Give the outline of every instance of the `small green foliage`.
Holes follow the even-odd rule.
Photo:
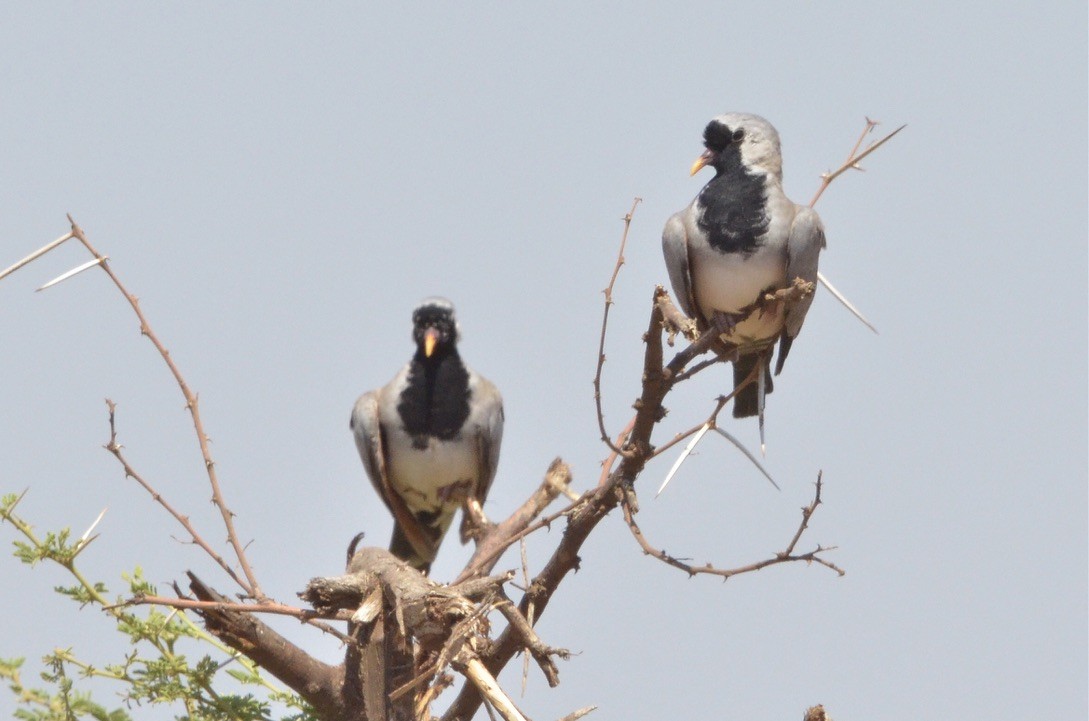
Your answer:
[[[0,679],[6,683],[18,706],[13,716],[21,721],[131,721],[127,708],[142,706],[166,706],[185,721],[316,721],[317,715],[299,697],[272,684],[251,661],[222,645],[184,612],[159,606],[127,605],[125,601],[158,594],[154,584],[146,580],[140,566],[121,576],[129,596],[109,601],[107,585],[86,579],[74,563],[86,544],[79,540],[71,542],[69,529],[37,535],[32,526],[13,512],[21,497],[11,494],[0,497],[0,521],[11,524],[23,538],[13,541],[15,557],[31,566],[49,560],[65,568],[76,582],[70,586],[58,586],[53,590],[83,606],[94,606],[115,623],[116,630],[127,638],[130,648],[120,660],[93,664],[78,657],[72,649],[56,649],[42,659],[45,669],[40,675],[46,688],[27,688],[20,677],[24,658],[0,659]],[[103,679],[118,684],[123,707],[110,710],[92,700],[90,693],[77,687],[82,679]],[[192,662],[181,648],[201,654]]]

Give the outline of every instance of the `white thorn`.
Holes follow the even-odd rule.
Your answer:
[[[686,446],[671,468],[665,479],[656,493],[656,498],[661,494],[698,443],[711,427],[710,423],[705,423],[696,433]]]
[[[0,279],[4,278],[30,262],[50,251],[73,237],[71,233],[69,233],[51,242],[22,259],[0,273]]]
[[[854,305],[833,286],[824,275],[818,272],[817,276],[820,283],[826,287],[840,303],[844,305],[852,314],[872,331],[876,334],[878,334],[876,327],[868,321]]]
[[[715,427],[714,430],[719,433],[734,445],[753,463],[776,489],[781,491],[781,489],[768,472],[761,464],[757,458],[742,444],[733,436],[719,427]]]
[[[91,525],[84,533],[81,537],[79,543],[76,545],[80,545],[87,541],[88,538],[103,518],[109,507],[105,507],[100,513]]]
[[[70,270],[58,277],[37,288],[35,292],[39,292],[70,278],[90,268],[100,264],[109,258],[108,257],[96,258]]]
[[[766,458],[765,427],[766,374],[766,368],[762,356],[758,361],[759,365],[757,393],[758,391],[758,421],[760,440],[761,456]]]

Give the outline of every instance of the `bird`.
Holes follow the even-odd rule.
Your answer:
[[[349,424],[368,477],[395,519],[389,551],[427,575],[455,512],[468,502],[483,503],[496,474],[504,425],[503,401],[497,387],[467,366],[460,357],[457,345],[460,333],[453,304],[445,298],[431,297],[422,301],[412,312],[412,336],[417,349],[411,359],[384,387],[362,394],[353,408]],[[466,543],[471,533],[469,518],[464,515],[461,526],[461,541]]]
[[[819,254],[826,244],[823,224],[814,209],[789,201],[782,188],[782,161],[779,134],[763,117],[745,113],[727,113],[713,118],[703,130],[704,151],[691,166],[691,176],[710,165],[716,172],[686,208],[669,217],[661,239],[667,269],[676,300],[702,331],[717,323],[725,349],[733,353],[734,418],[759,416],[762,437],[764,396],[773,390],[770,365],[773,346],[779,342],[775,372],[778,376],[811,304],[812,293],[792,302],[764,303],[764,294],[788,287],[797,278],[816,283]],[[753,376],[757,382],[740,387]]]

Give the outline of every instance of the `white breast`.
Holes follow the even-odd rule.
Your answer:
[[[770,287],[777,288],[786,285],[786,260],[782,253],[762,248],[747,258],[737,255],[724,255],[705,245],[691,248],[692,279],[696,304],[704,317],[710,320],[715,311],[734,312],[756,301],[762,291]],[[743,346],[778,337],[783,325],[782,308],[767,312],[756,312],[737,326],[733,334],[723,336],[724,340]]]
[[[454,484],[464,484],[466,490],[477,482],[478,466],[476,455],[476,444],[460,437],[450,441],[443,441],[431,438],[425,448],[413,447],[411,437],[395,429],[390,429],[388,437],[388,477],[394,489],[408,500],[410,508],[437,510],[441,507],[457,508],[465,494],[456,494],[440,500],[440,491]]]

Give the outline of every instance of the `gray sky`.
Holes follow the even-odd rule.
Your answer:
[[[595,482],[605,450],[597,438],[591,386],[602,302],[626,211],[641,196],[615,298],[604,383],[607,426],[619,431],[637,394],[643,334],[653,285],[667,281],[659,244],[661,227],[711,176],[688,177],[707,120],[728,109],[760,113],[776,124],[783,140],[787,194],[808,203],[823,172],[841,163],[868,116],[909,129],[828,192],[818,205],[829,235],[821,269],[881,328],[875,337],[821,290],[768,406],[768,467],[784,489],[778,494],[726,443],[705,442],[662,498],[651,500],[674,455],[656,460],[641,479],[643,530],[671,552],[728,567],[764,557],[786,544],[823,468],[826,499],[802,545],[835,544],[844,579],[818,567],[784,566],[729,581],[692,578],[643,556],[618,517],[607,519],[584,548],[581,572],[566,581],[538,627],[546,642],[576,650],[554,691],[532,670],[524,709],[541,720],[597,703],[597,718],[793,719],[819,701],[838,719],[1085,719],[1087,658],[1086,17],[1085,3],[784,4],[722,3],[652,8],[618,4],[357,7],[344,4],[7,5],[0,13],[0,169],[0,268],[66,232],[70,211],[136,295],[200,397],[226,493],[266,591],[289,601],[311,576],[340,572],[346,541],[360,529],[384,545],[392,523],[365,478],[346,424],[356,395],[386,382],[411,354],[409,315],[419,298],[442,293],[458,304],[465,359],[502,389],[508,417],[500,468],[486,511],[503,518],[533,489],[554,455],[570,461],[580,490]],[[181,397],[118,293],[95,271],[37,295],[34,287],[87,259],[73,244],[0,282],[0,452],[5,461],[0,493],[30,489],[20,511],[40,528],[84,528],[107,506],[99,540],[82,557],[87,572],[120,590],[119,573],[139,564],[163,584],[193,568],[226,592],[232,588],[171,523],[101,447],[108,437],[103,397],[119,402],[119,431],[132,461],[216,542],[222,539]],[[37,657],[63,644],[99,663],[120,652],[110,622],[53,595],[60,569],[31,570],[0,555],[0,655]],[[658,442],[704,418],[730,374],[714,368],[671,397]],[[335,643],[286,623],[291,636],[328,661],[340,655]],[[469,552],[449,541],[432,574],[448,580]],[[528,542],[535,571],[559,537],[559,527]],[[755,422],[729,420],[729,430],[755,445]],[[518,663],[502,681],[517,689]]]

